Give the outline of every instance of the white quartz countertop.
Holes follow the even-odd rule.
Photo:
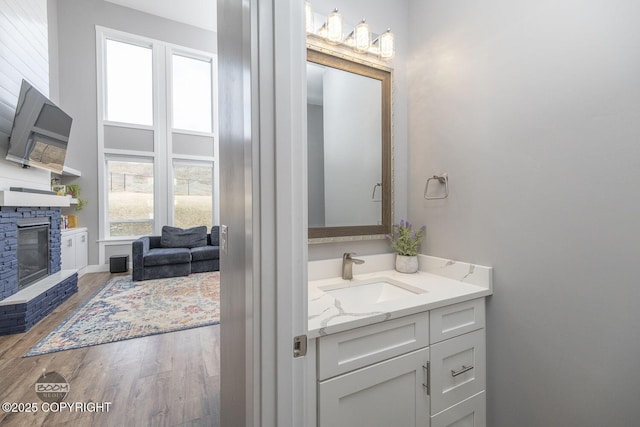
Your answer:
[[[353,266],[353,281],[346,281],[341,278],[342,259],[309,262],[308,315],[308,337],[313,338],[417,313],[456,303],[487,296],[492,294],[492,268],[488,267],[423,255],[419,256],[420,271],[413,274],[405,274],[395,271],[393,266],[395,255],[391,254],[356,257],[365,260],[365,264]],[[420,293],[407,292],[406,296],[398,297],[374,304],[368,303],[365,294],[361,304],[357,299],[341,300],[322,290],[333,285],[337,287],[361,286],[362,282],[374,281],[376,279],[387,279],[407,285]]]

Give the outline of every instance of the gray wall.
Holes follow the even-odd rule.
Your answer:
[[[640,257],[640,197],[640,76],[640,3],[622,0],[566,1],[414,1],[410,2],[409,110],[410,148],[410,218],[416,224],[427,223],[426,253],[495,267],[494,296],[489,299],[487,314],[488,362],[488,425],[494,427],[636,426],[640,417],[640,358],[638,261]],[[443,171],[450,173],[450,197],[444,201],[423,201],[422,191],[427,176]]]
[[[100,0],[58,0],[58,51],[60,104],[74,119],[73,137],[70,141],[66,164],[82,172],[82,177],[72,181],[82,186],[82,197],[88,199],[89,203],[78,215],[80,224],[89,228],[90,239],[89,254],[89,264],[98,264],[98,246],[94,239],[98,236],[98,186],[97,165],[98,159],[97,142],[96,89],[96,43],[95,26],[98,25],[209,52],[216,53],[216,34],[202,29],[147,14]]]
[[[380,1],[354,0],[337,4],[333,1],[323,0],[313,0],[312,4],[314,11],[325,16],[333,10],[337,5],[346,22],[353,25],[365,17],[373,32],[381,32],[390,27],[396,36],[396,55],[389,65],[394,68],[393,75],[393,116],[392,120],[393,130],[394,156],[394,222],[407,218],[407,149],[408,145],[407,128],[407,95],[408,91],[405,65],[409,46],[409,32],[407,28],[408,14],[407,0],[389,1]],[[387,240],[374,240],[320,244],[313,244],[309,246],[309,260],[340,258],[345,251],[355,252],[361,255],[382,253],[391,251]]]

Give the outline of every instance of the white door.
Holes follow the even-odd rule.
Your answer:
[[[76,261],[74,235],[63,235],[61,239],[61,269],[64,270],[75,269]]]
[[[81,269],[87,266],[88,262],[88,232],[77,233],[75,241],[76,245],[76,264],[75,268]]]
[[[271,2],[219,0],[217,4],[218,28],[218,118],[220,181],[220,222],[227,226],[226,247],[221,249],[221,376],[220,417],[222,426],[298,427],[304,424],[306,358],[293,358],[293,338],[307,331],[306,300],[307,227],[305,188],[306,142],[305,43],[303,2]]]
[[[429,398],[426,387],[427,381],[427,363],[429,359],[429,349],[425,348],[400,356],[321,382],[319,386],[319,427],[349,427],[356,426],[379,427],[425,427],[429,426]]]

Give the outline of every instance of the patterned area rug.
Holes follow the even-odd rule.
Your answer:
[[[116,277],[108,281],[97,293],[24,356],[32,356],[112,342],[215,324],[219,323],[219,272],[193,274],[183,277],[133,282],[131,276]]]

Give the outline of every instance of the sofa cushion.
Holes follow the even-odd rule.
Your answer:
[[[189,249],[185,248],[158,248],[152,249],[144,256],[144,266],[154,266],[187,263],[191,263],[191,254]]]
[[[192,248],[191,251],[192,261],[197,261],[215,259],[219,258],[219,246],[205,246],[201,247]]]
[[[210,244],[213,246],[219,246],[219,241],[220,227],[218,226],[214,226],[211,228],[210,239]]]
[[[165,248],[191,248],[203,246],[207,244],[207,226],[202,226],[185,229],[168,226],[162,226],[161,246]]]

